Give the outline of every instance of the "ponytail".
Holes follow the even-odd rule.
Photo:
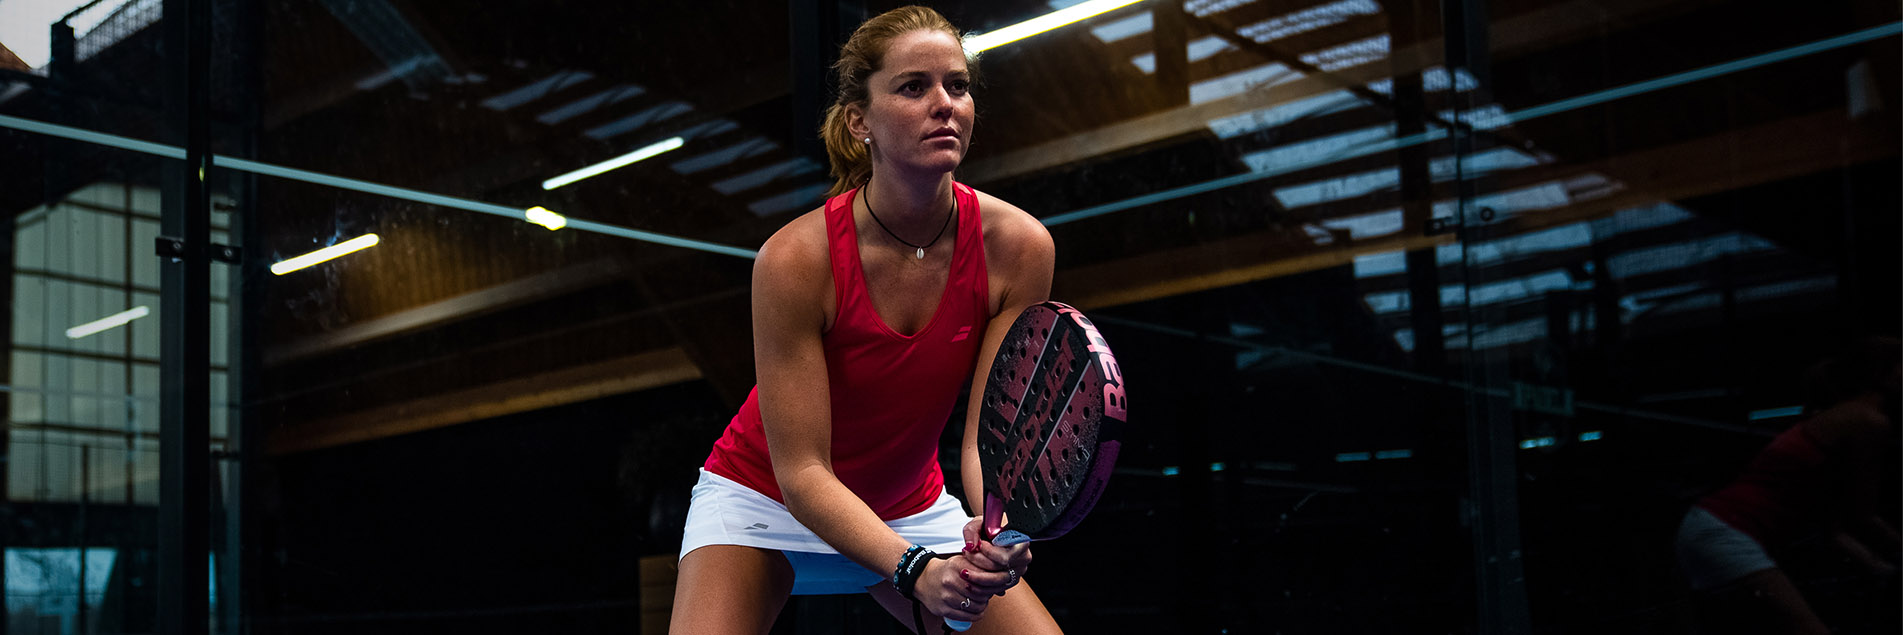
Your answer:
[[[831,198],[861,185],[869,179],[872,167],[869,145],[854,137],[848,128],[845,105],[835,103],[827,108],[825,118],[820,130],[820,135],[826,150],[830,166],[830,173],[836,181],[824,196]]]

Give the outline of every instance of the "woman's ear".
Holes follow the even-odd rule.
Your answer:
[[[846,127],[855,140],[862,140],[870,136],[870,129],[864,117],[864,107],[859,104],[848,104],[845,108]]]

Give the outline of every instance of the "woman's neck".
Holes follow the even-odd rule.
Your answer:
[[[931,240],[931,234],[942,227],[953,206],[952,179],[950,174],[945,174],[934,180],[885,177],[875,174],[861,192],[866,204],[884,225],[909,240]]]

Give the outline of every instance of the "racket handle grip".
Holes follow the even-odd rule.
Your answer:
[[[993,537],[989,542],[998,546],[1010,546],[1031,541],[1031,539],[1028,535],[1013,529],[1005,529]]]
[[[1030,536],[1015,530],[1007,529],[1000,532],[989,541],[993,544],[999,546],[1010,546],[1031,541]],[[971,628],[972,622],[945,619],[946,625],[953,630],[963,632]]]

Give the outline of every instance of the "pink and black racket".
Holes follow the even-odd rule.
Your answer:
[[[1080,311],[1055,301],[1026,307],[1001,341],[983,391],[977,443],[983,474],[985,505],[984,531],[991,543],[1004,546],[1059,537],[1075,527],[1096,504],[1109,480],[1120,446],[1120,434],[1128,413],[1124,384],[1118,363],[1101,334]],[[971,627],[969,622],[947,620],[947,625],[960,632]],[[1000,527],[1007,513],[1011,525]]]

